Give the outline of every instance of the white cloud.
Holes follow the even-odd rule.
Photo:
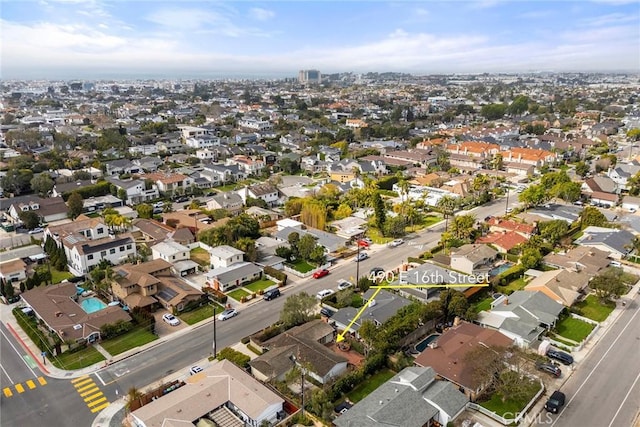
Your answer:
[[[271,19],[275,17],[275,13],[272,11],[261,8],[251,8],[249,11],[249,15],[254,19],[255,19],[259,21],[266,21]]]
[[[638,21],[638,17],[637,16],[620,13],[613,13],[605,15],[584,19],[583,21],[585,25],[590,26],[602,26],[607,25],[627,23],[629,22]]]

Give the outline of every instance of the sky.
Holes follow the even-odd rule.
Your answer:
[[[3,79],[152,77],[205,78],[234,77],[296,77],[299,69],[318,69],[324,74],[342,72],[406,72],[416,74],[555,71],[640,71],[640,0],[523,1],[519,0],[380,1],[330,0],[265,1],[111,0],[3,0],[0,10],[1,46],[0,74]]]

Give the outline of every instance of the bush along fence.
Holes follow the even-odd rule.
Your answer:
[[[540,380],[540,389],[521,411],[517,412],[517,416],[513,419],[505,418],[499,415],[494,412],[487,409],[482,406],[472,402],[467,402],[467,408],[475,410],[484,414],[506,426],[518,425],[526,415],[527,413],[538,400],[545,391],[544,384]]]
[[[278,286],[286,286],[288,277],[286,273],[276,269],[269,266],[265,266],[263,270],[264,274],[266,275],[268,279],[272,280],[275,282],[281,284]]]

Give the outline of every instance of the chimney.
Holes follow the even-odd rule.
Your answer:
[[[508,298],[505,298],[504,301],[504,305],[508,305],[509,303],[509,302]]]

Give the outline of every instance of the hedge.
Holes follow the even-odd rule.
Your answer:
[[[407,260],[410,263],[424,264],[425,261],[423,259],[412,257],[408,257]]]
[[[216,289],[208,287],[202,287],[203,291],[208,294],[212,296],[215,301],[222,304],[226,304],[228,297],[227,295],[226,295],[222,292]]]
[[[230,361],[238,366],[242,368],[248,368],[250,360],[250,357],[241,352],[235,350],[229,347],[226,347],[219,352],[217,356],[217,360],[222,360],[226,359]]]
[[[16,307],[12,311],[16,319],[18,324],[38,348],[42,351],[50,351],[51,347],[48,339],[38,327],[37,322],[35,318],[23,313],[21,309]]]
[[[272,267],[268,266],[264,266],[264,273],[276,279],[282,283],[282,286],[285,286],[287,284],[287,280],[288,278],[287,274],[281,271],[277,270]]]
[[[111,183],[107,181],[102,181],[93,185],[83,186],[84,187],[75,188],[70,192],[63,193],[63,200],[67,201],[70,196],[72,192],[76,192],[80,194],[84,200],[94,197],[104,196],[111,193],[110,192]]]
[[[500,285],[504,286],[516,279],[521,277],[526,270],[526,268],[520,264],[519,264],[512,267],[496,277],[496,279]]]

